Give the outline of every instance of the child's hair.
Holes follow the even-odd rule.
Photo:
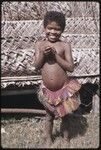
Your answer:
[[[47,24],[48,26],[49,21],[53,21],[57,22],[60,26],[62,30],[63,33],[66,23],[65,22],[65,15],[61,12],[53,11],[49,11],[47,12],[46,13],[44,17],[44,20],[43,25],[44,23],[44,28],[46,28]]]

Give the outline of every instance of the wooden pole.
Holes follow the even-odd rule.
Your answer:
[[[45,115],[46,113],[46,111],[45,110],[33,109],[25,109],[11,108],[1,108],[1,113],[31,113],[41,115]]]

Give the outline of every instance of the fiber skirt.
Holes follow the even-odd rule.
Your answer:
[[[54,117],[63,117],[68,114],[73,112],[74,111],[79,107],[80,103],[79,99],[78,101],[78,96],[77,94],[79,90],[81,87],[81,86],[77,80],[70,78],[68,78],[65,86],[64,86],[60,89],[56,91],[51,91],[45,87],[45,86],[42,82],[41,84],[38,92],[38,96],[39,100],[43,106],[53,114],[56,116]]]

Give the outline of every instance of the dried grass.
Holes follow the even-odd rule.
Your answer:
[[[45,119],[43,116],[42,118],[35,116],[24,116],[18,115],[16,116],[10,117],[10,116],[6,118],[4,117],[2,118],[1,123],[1,128],[2,128],[6,131],[2,133],[1,134],[1,144],[2,148],[48,148],[50,147],[45,147],[45,137],[44,139],[45,133],[44,125],[45,123]],[[99,115],[95,115],[92,113],[84,116],[71,116],[69,121],[70,125],[69,134],[71,138],[70,144],[69,145],[66,141],[64,142],[61,141],[60,132],[60,126],[61,120],[59,119],[55,120],[54,123],[53,133],[54,141],[53,145],[51,145],[51,148],[98,148],[99,146]]]

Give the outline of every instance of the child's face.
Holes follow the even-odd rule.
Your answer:
[[[54,21],[50,22],[49,22],[44,30],[45,30],[46,35],[47,39],[51,42],[55,42],[58,41],[62,33],[62,30],[58,23],[57,23]]]

